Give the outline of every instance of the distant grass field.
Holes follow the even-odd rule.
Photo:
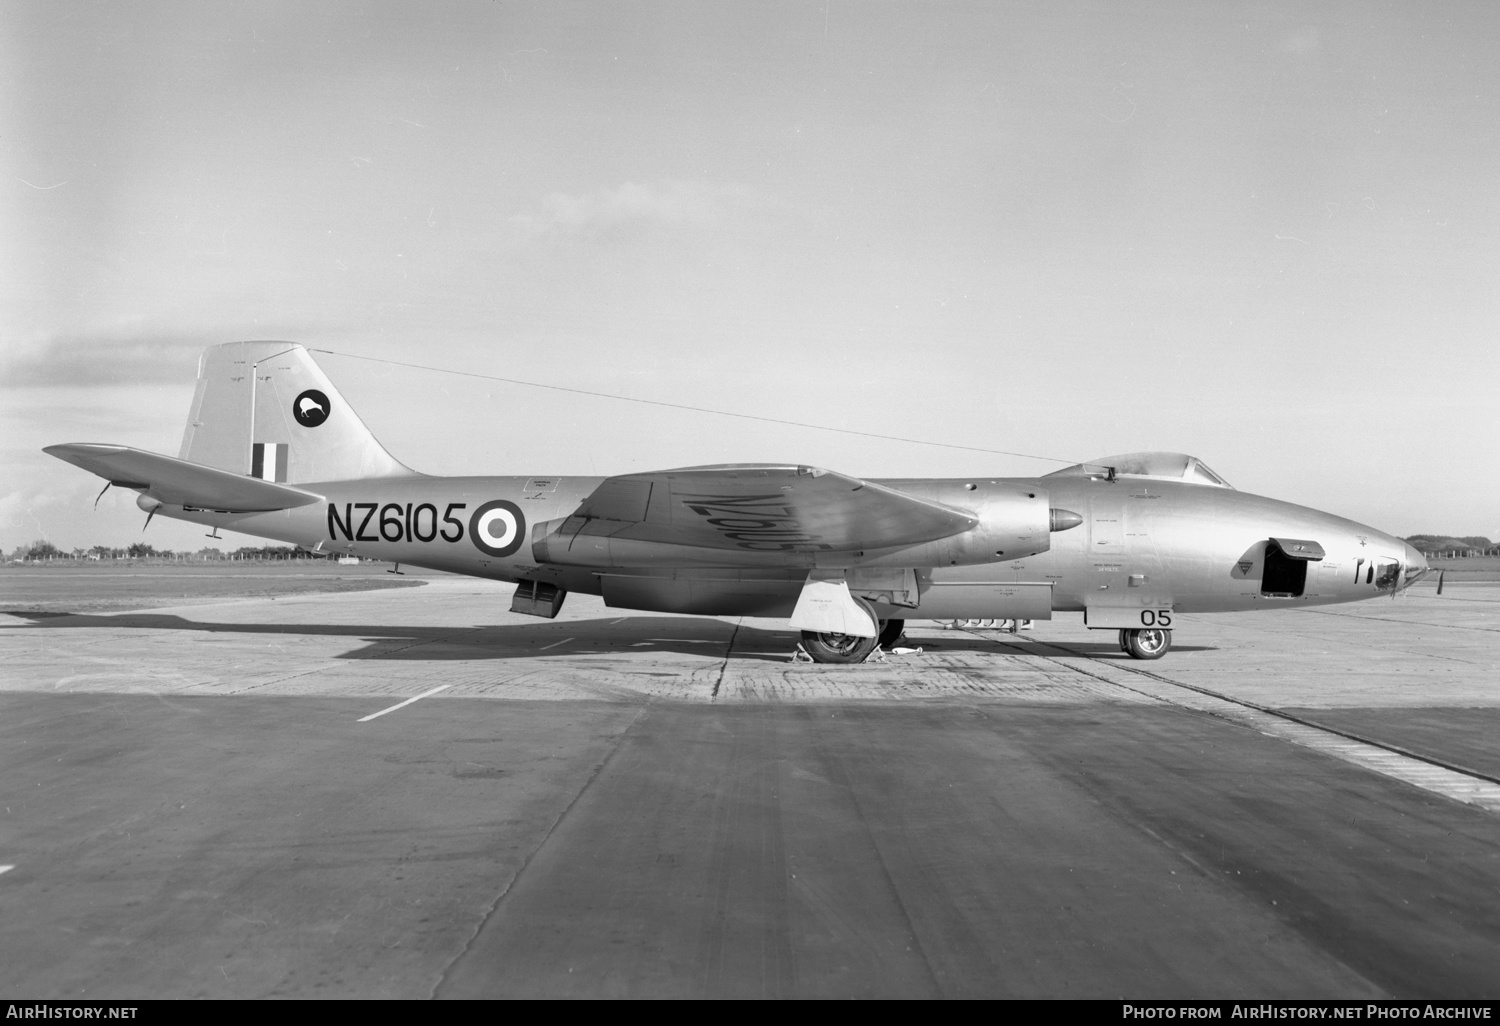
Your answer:
[[[1435,571],[1444,571],[1445,583],[1482,582],[1500,581],[1500,557],[1475,557],[1477,558],[1439,559],[1429,559],[1428,564]],[[1436,573],[1428,579],[1435,580]]]
[[[1429,558],[1428,562],[1431,567],[1453,570],[1457,569],[1479,571],[1500,571],[1500,557],[1492,556],[1485,557],[1441,559],[1437,558]]]
[[[424,583],[418,575],[436,576],[430,572],[414,571],[408,576],[390,575],[384,563],[344,566],[323,561],[301,561],[260,563],[80,562],[0,565],[0,612],[104,612],[140,609],[187,603],[203,599],[272,597],[418,587]]]

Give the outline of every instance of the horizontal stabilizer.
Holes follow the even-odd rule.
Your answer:
[[[220,512],[249,513],[295,508],[320,501],[322,497],[300,489],[240,475],[167,456],[118,445],[83,443],[71,443],[46,447],[43,451],[122,487],[133,488],[164,503]]]

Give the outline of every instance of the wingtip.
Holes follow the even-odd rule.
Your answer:
[[[69,455],[96,455],[113,454],[127,451],[129,447],[121,445],[105,443],[62,443],[45,447],[40,451],[61,458],[65,458]]]

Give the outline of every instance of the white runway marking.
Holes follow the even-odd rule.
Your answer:
[[[574,640],[575,639],[570,637],[549,645],[548,646],[544,646],[538,651],[543,651],[565,644]]]
[[[432,696],[453,686],[451,685],[442,685],[367,716],[360,718],[357,722],[366,722],[409,705],[423,698]]]
[[[0,874],[7,872],[15,868],[14,865],[0,865]]]

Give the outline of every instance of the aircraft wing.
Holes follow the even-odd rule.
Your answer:
[[[556,531],[560,541],[571,535],[606,535],[613,541],[631,541],[770,555],[905,547],[959,534],[980,523],[972,513],[823,469],[792,465],[723,465],[624,475],[606,479]]]
[[[303,490],[120,445],[84,443],[71,443],[46,447],[43,451],[101,477],[116,485],[140,490],[163,503],[224,512],[262,512],[298,507],[320,501],[322,497]]]

